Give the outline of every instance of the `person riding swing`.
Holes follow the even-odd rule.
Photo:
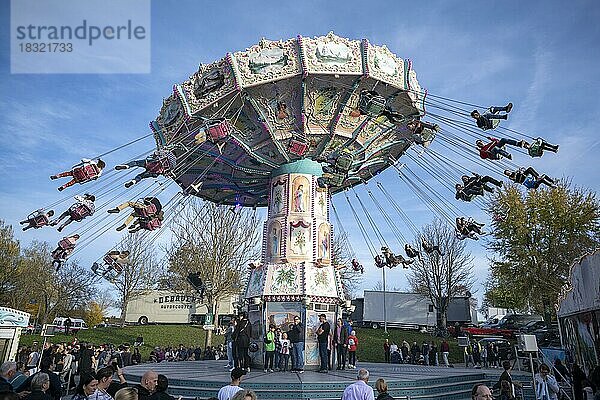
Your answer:
[[[172,151],[164,150],[157,150],[150,156],[145,159],[138,160],[134,160],[125,164],[120,164],[115,166],[115,170],[123,170],[132,167],[140,167],[145,168],[145,171],[139,174],[133,179],[125,183],[125,187],[128,188],[138,183],[142,180],[148,178],[155,178],[161,175],[166,175],[172,172],[175,168],[177,163],[177,159],[175,155]]]
[[[82,184],[98,179],[101,175],[103,170],[106,165],[104,161],[100,159],[92,159],[82,159],[80,164],[76,164],[70,171],[66,171],[49,177],[53,180],[64,177],[73,177],[70,181],[59,187],[58,190],[61,191],[77,183]]]
[[[84,194],[84,196],[75,196],[76,203],[71,206],[56,219],[50,222],[51,227],[59,224],[62,219],[67,218],[65,222],[61,224],[57,230],[60,232],[73,221],[78,222],[82,221],[85,217],[92,216],[95,212],[95,204],[94,206],[95,196],[90,194]]]
[[[145,197],[144,199],[133,202],[126,202],[112,209],[107,210],[110,213],[118,213],[128,207],[133,208],[133,212],[129,215],[122,225],[117,227],[117,231],[123,230],[137,218],[148,219],[158,214],[162,210],[162,206],[159,200],[155,197]]]
[[[51,253],[53,260],[52,265],[56,270],[57,273],[60,268],[68,258],[72,254],[74,250],[76,245],[76,241],[80,238],[81,235],[75,234],[67,237],[63,237],[58,243],[58,247]]]
[[[471,113],[471,117],[475,119],[478,127],[484,130],[495,129],[499,124],[500,120],[507,120],[508,116],[513,107],[513,103],[508,103],[508,105],[503,107],[499,107],[493,106],[489,108],[484,114],[480,114],[478,110],[473,110]],[[500,112],[505,112],[505,114],[500,114]]]
[[[26,219],[18,223],[22,225],[27,224],[27,226],[23,227],[22,230],[25,231],[32,228],[37,229],[41,228],[44,226],[50,226],[50,219],[54,214],[54,210],[49,210],[48,212],[44,212],[44,209],[38,209],[28,215],[27,219]]]

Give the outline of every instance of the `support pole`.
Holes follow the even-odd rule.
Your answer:
[[[386,282],[385,267],[384,265],[382,269],[383,279],[383,305],[384,325],[384,331],[386,335],[388,334],[387,325],[387,317],[386,296]]]

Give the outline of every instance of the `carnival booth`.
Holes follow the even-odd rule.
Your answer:
[[[600,354],[600,250],[583,257],[571,267],[570,280],[563,289],[557,306],[557,310],[561,331],[561,339],[563,347],[573,356],[573,361],[578,363],[587,374],[599,364]]]
[[[0,307],[0,362],[9,361],[14,361],[18,348],[19,340],[22,330],[28,326],[30,314],[25,312],[5,307]]]

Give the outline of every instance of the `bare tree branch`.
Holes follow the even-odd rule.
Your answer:
[[[457,239],[453,229],[439,219],[424,227],[421,233],[416,239],[416,245],[422,255],[422,261],[417,260],[411,265],[408,280],[412,290],[429,298],[440,315],[439,325],[445,327],[448,307],[450,299],[471,290],[474,280],[472,272],[473,258],[465,249],[465,242]],[[429,255],[425,253],[421,243],[421,238],[425,238],[429,243],[439,246],[444,255],[440,255],[436,252]]]

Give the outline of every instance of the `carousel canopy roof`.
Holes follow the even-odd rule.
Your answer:
[[[313,38],[298,37],[284,41],[263,40],[244,51],[229,53],[222,59],[200,67],[188,80],[174,86],[173,94],[164,100],[159,116],[151,124],[159,148],[170,148],[179,158],[174,178],[181,187],[202,198],[218,203],[248,206],[267,206],[270,177],[284,165],[303,159],[309,159],[330,167],[327,171],[337,176],[328,183],[332,194],[366,181],[395,162],[414,141],[405,123],[424,115],[425,92],[421,90],[410,61],[399,58],[386,47],[372,45],[366,40],[351,40],[331,34]],[[385,103],[359,104],[367,91],[375,92]],[[393,122],[376,110],[381,109],[393,110],[396,116]],[[342,154],[346,159],[346,166],[341,173],[335,162]],[[376,111],[364,113],[370,107]]]

